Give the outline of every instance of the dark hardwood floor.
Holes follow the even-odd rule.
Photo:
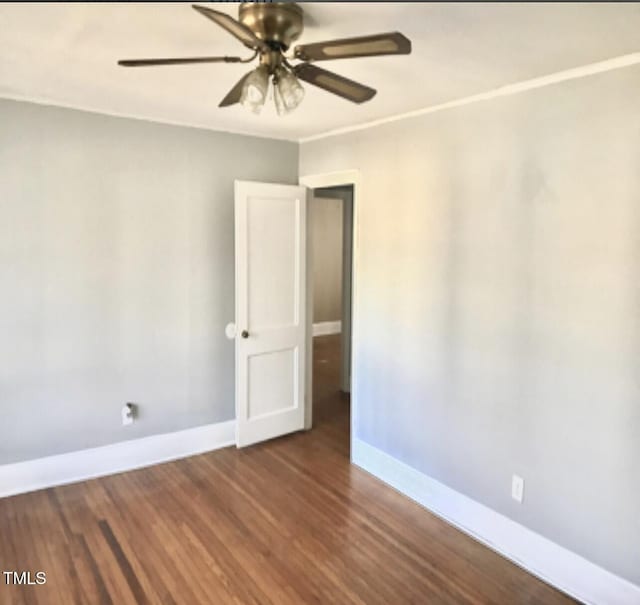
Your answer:
[[[228,449],[105,478],[0,500],[0,570],[46,571],[47,585],[8,587],[0,575],[0,604],[90,604],[94,603],[241,604],[349,604],[460,603],[553,604],[574,602],[442,521],[349,462],[349,401],[338,392],[338,341],[335,336],[315,339],[315,429],[242,450]]]

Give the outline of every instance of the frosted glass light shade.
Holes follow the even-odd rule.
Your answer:
[[[240,101],[241,104],[257,114],[259,114],[265,102],[267,95],[269,83],[269,71],[267,65],[260,65],[250,74],[244,84]]]
[[[276,71],[275,76],[274,97],[277,111],[279,115],[283,115],[295,109],[304,98],[304,89],[300,84],[297,78],[288,70],[281,66]]]

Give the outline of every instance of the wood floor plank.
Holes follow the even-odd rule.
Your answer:
[[[0,500],[0,562],[3,569],[47,572],[46,586],[0,586],[0,605],[137,604],[299,605],[303,603],[365,605],[414,604],[455,605],[562,605],[575,602],[467,536],[349,462],[349,399],[339,391],[339,337],[314,338],[314,429],[307,431],[241,450],[231,448],[123,474]]]
[[[147,596],[140,583],[137,576],[134,572],[132,567],[113,532],[107,520],[101,519],[98,524],[103,535],[116,560],[135,599],[137,604],[144,605],[148,602]]]

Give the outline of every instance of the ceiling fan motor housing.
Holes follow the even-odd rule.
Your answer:
[[[239,8],[239,21],[246,26],[260,39],[268,43],[272,48],[277,49],[287,50],[293,42],[299,38],[303,31],[303,10],[298,4],[291,2],[242,2]]]

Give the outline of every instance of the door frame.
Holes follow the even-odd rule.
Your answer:
[[[359,341],[358,337],[359,329],[358,313],[359,305],[358,276],[357,268],[359,260],[359,212],[360,200],[363,195],[361,172],[355,169],[341,171],[304,175],[299,177],[299,184],[312,190],[322,188],[349,185],[353,185],[352,214],[352,264],[351,287],[351,393],[350,416],[350,456],[353,461],[353,446],[355,439],[355,429],[358,406],[358,368],[355,362]],[[312,401],[313,338],[312,333],[313,315],[311,311],[313,303],[313,289],[312,276],[313,260],[311,252],[311,238],[307,238],[307,361],[307,377],[305,404],[305,429],[310,429],[312,425]],[[307,195],[309,204],[312,199]],[[307,221],[311,213],[307,213]]]

